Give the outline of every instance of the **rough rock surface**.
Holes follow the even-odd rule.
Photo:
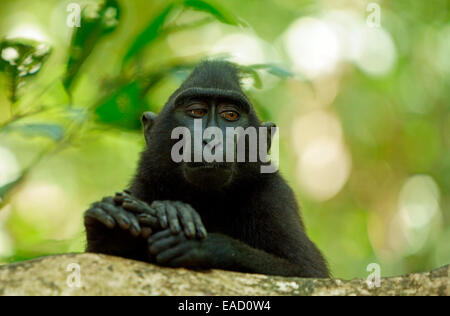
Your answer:
[[[262,295],[272,296],[277,295],[445,295],[450,296],[450,265],[427,273],[412,274],[407,276],[381,279],[381,286],[370,290],[365,280],[354,280],[350,281],[290,278],[238,273],[216,270],[204,272],[196,272],[188,270],[164,268],[149,264],[115,257],[93,254],[63,254],[8,265],[0,266],[0,295],[165,295],[222,295],[226,296],[245,295],[257,296]],[[80,286],[76,287],[78,280]]]

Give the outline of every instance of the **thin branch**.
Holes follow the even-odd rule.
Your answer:
[[[40,107],[40,108],[34,111],[23,113],[22,114],[18,113],[15,114],[6,121],[0,123],[0,131],[9,125],[15,122],[24,118],[30,117],[36,115],[36,114],[40,114],[46,111],[47,109],[44,107]]]

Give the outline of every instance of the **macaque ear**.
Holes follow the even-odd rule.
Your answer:
[[[272,140],[275,134],[276,130],[272,130],[277,127],[275,123],[271,122],[267,122],[263,124],[264,125],[262,126],[267,128],[267,148],[268,152],[270,151],[272,143]]]
[[[151,112],[145,112],[142,116],[141,120],[144,128],[144,134],[147,144],[149,144],[149,132],[153,125],[154,125],[154,121],[156,120],[157,116],[155,113]]]
[[[152,127],[157,116],[155,113],[151,112],[145,112],[142,116],[141,120],[144,128],[146,130],[150,129]]]

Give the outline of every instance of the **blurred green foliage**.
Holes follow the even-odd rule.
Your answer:
[[[242,59],[243,83],[262,119],[275,121],[280,128],[280,170],[298,194],[309,234],[329,260],[334,276],[346,278],[367,276],[367,264],[379,262],[383,276],[433,268],[450,262],[450,78],[450,4],[444,0],[427,3],[416,1],[392,2],[380,1],[383,35],[393,42],[395,63],[383,75],[374,75],[373,70],[389,51],[379,43],[374,55],[360,54],[360,59],[341,60],[336,68],[323,76],[315,77],[299,70],[297,64],[314,67],[313,58],[309,64],[293,61],[284,43],[286,30],[296,21],[325,21],[328,13],[354,12],[364,22],[369,1],[346,1],[342,2],[281,0],[217,1],[202,0],[154,1],[85,0],[81,1],[47,1],[3,0],[0,6],[0,101],[0,262],[18,261],[53,253],[84,250],[82,214],[90,203],[125,187],[131,178],[140,152],[144,146],[139,119],[143,111],[157,112],[198,61],[205,57]],[[81,4],[80,27],[68,27],[69,3]],[[312,42],[326,59],[333,47],[313,36]],[[234,34],[247,36],[224,49],[219,43]],[[325,167],[305,176],[304,166],[317,166],[317,161]],[[327,147],[318,135],[337,141]],[[250,46],[253,40],[261,44],[256,54]],[[341,46],[341,56],[347,47],[348,42]],[[241,57],[240,47],[249,55]],[[309,144],[309,138],[318,142]]]

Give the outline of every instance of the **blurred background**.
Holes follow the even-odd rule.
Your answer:
[[[262,119],[277,122],[280,134],[280,170],[297,194],[309,235],[324,253],[336,278],[366,277],[369,263],[379,263],[383,277],[436,268],[450,261],[450,1],[278,0],[177,1],[157,0],[97,0],[1,0],[0,8],[0,264],[63,252],[82,252],[85,244],[82,216],[89,204],[126,187],[133,175],[137,160],[144,145],[139,119],[144,110],[158,111],[198,61],[206,57],[229,59],[242,65],[244,86]]]

